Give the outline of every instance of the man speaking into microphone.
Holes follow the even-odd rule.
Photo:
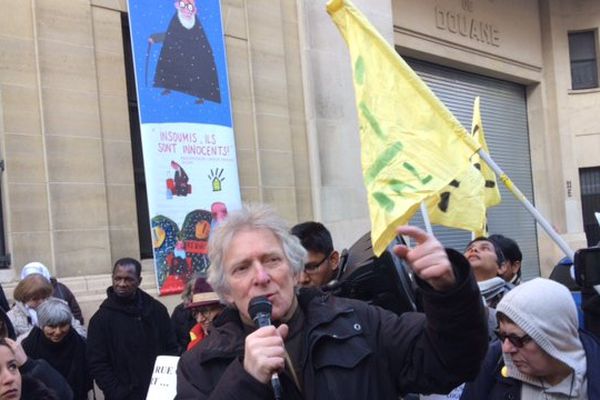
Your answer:
[[[413,237],[417,245],[411,249],[399,245],[394,251],[411,265],[423,294],[424,313],[406,313],[401,316],[356,300],[337,298],[313,288],[294,289],[304,266],[306,252],[296,237],[290,234],[284,221],[266,206],[249,206],[230,214],[214,231],[209,241],[210,267],[208,273],[209,282],[227,308],[215,321],[206,339],[181,357],[177,373],[177,399],[363,399],[396,399],[405,393],[446,393],[463,382],[475,378],[487,348],[487,324],[478,288],[465,258],[458,252],[444,249],[437,239],[416,227],[399,227],[397,233]],[[261,322],[258,329],[252,317]],[[255,311],[257,302],[263,304]]]

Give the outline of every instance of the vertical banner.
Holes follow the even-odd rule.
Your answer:
[[[229,211],[240,208],[241,202],[230,101],[220,4],[219,0],[178,0],[128,0],[129,13],[144,162],[157,282],[161,295],[179,293],[190,278],[208,268],[207,241],[212,229]]]

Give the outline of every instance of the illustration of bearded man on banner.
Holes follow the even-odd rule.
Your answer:
[[[196,97],[195,104],[202,104],[206,100],[221,103],[221,97],[218,76],[213,51],[202,26],[197,16],[198,11],[194,0],[179,0],[174,3],[176,12],[171,21],[166,33],[153,33],[148,40],[150,46],[154,43],[163,43],[156,69],[154,81],[154,87],[163,88],[162,95],[167,95],[174,91],[181,92]]]

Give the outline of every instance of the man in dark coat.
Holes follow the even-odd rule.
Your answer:
[[[209,243],[209,282],[219,296],[229,307],[215,320],[208,336],[196,347],[181,357],[177,373],[177,399],[235,398],[254,399],[274,399],[271,380],[274,373],[278,373],[283,399],[396,399],[406,393],[448,392],[459,384],[476,376],[487,348],[487,333],[482,302],[466,258],[454,251],[447,252],[435,238],[415,227],[400,227],[397,232],[416,238],[417,247],[396,246],[395,252],[412,266],[423,293],[425,314],[406,313],[401,316],[359,301],[327,295],[315,288],[304,288],[296,295],[295,288],[307,254],[296,237],[290,234],[284,221],[268,208],[258,206],[244,208],[229,215],[214,231]],[[265,296],[272,305],[271,320],[276,324],[256,329],[247,307],[255,296]]]
[[[181,0],[174,3],[176,12],[170,23],[166,34],[154,34],[149,38],[150,43],[160,42],[164,41],[156,69],[154,81],[154,87],[164,88],[163,95],[169,94],[173,90],[197,97],[197,103],[201,103],[205,100],[221,103],[221,98],[217,70],[212,49],[197,15],[195,0]]]
[[[139,288],[141,281],[141,265],[137,260],[130,258],[122,258],[115,263],[112,275],[113,285],[107,289],[108,297],[90,320],[88,334],[87,351],[91,374],[107,400],[145,400],[155,360],[158,355],[177,355],[177,345],[166,307]]]

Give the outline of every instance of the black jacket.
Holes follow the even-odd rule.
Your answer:
[[[171,315],[171,321],[175,334],[178,346],[178,353],[179,355],[185,352],[190,341],[190,331],[196,323],[197,323],[190,310],[185,308],[183,303],[176,306]]]
[[[487,348],[487,327],[479,291],[466,260],[459,253],[451,252],[451,259],[457,273],[457,286],[446,292],[435,292],[422,281],[425,314],[407,313],[400,316],[360,301],[329,296],[315,289],[302,289],[298,295],[299,305],[304,315],[304,357],[297,369],[301,370],[302,394],[285,372],[280,375],[284,399],[395,399],[407,392],[425,393],[449,391],[463,382],[476,376]],[[177,399],[273,399],[271,386],[258,382],[243,369],[243,361],[245,333],[237,310],[227,309],[213,322],[214,327],[201,343],[181,356],[177,373]]]
[[[87,400],[88,396],[88,392],[92,389],[93,383],[89,371],[86,359],[86,343],[84,339],[71,328],[65,337],[58,343],[53,342],[46,338],[42,330],[38,327],[34,327],[26,338],[22,342],[23,348],[28,356],[32,358],[45,360],[58,372],[66,379],[73,392],[75,400]]]
[[[63,400],[63,398],[58,397],[58,395],[46,385],[38,379],[33,378],[23,374],[21,385],[21,395],[20,400]]]
[[[64,400],[73,400],[73,393],[67,381],[63,378],[61,374],[49,365],[44,359],[37,360],[29,358],[19,369],[24,380],[22,383],[23,398],[32,398],[39,399],[33,395],[33,393],[41,394],[42,393],[47,393],[49,397],[38,397],[40,399],[53,399],[51,393],[55,395],[57,399]],[[28,384],[27,388],[25,378],[31,379]],[[30,393],[32,397],[25,396],[26,393]]]
[[[81,309],[74,295],[68,287],[62,283],[56,280],[53,276],[50,280],[53,287],[53,292],[52,296],[66,301],[74,317],[84,326],[84,320]]]
[[[7,313],[10,308],[9,304],[2,286],[0,283],[0,309]]]
[[[111,286],[107,291],[108,297],[89,321],[87,352],[91,374],[107,400],[145,400],[155,360],[158,355],[176,355],[177,346],[166,307],[139,288],[133,301],[124,301],[116,296]]]
[[[11,339],[16,340],[16,336],[14,328],[10,319],[5,311],[1,308],[0,309],[0,335],[4,335],[4,337],[7,337]]]

